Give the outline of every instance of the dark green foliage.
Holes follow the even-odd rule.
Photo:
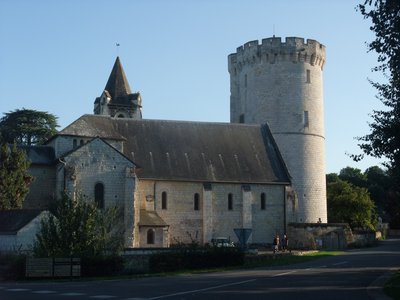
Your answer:
[[[337,174],[335,173],[330,173],[326,175],[326,183],[329,183],[334,182],[339,180],[339,178]]]
[[[104,256],[84,257],[81,262],[81,275],[85,277],[96,276],[102,276],[102,277],[115,275],[119,275],[123,273],[124,266],[124,262],[121,256],[112,255],[110,256]]]
[[[367,177],[365,174],[364,175],[360,169],[350,167],[346,167],[346,168],[341,169],[338,177],[342,180],[346,181],[358,187],[366,187],[368,186],[367,181]]]
[[[25,269],[26,257],[25,255],[17,254],[0,254],[0,279],[1,277],[7,280],[21,280],[25,278]]]
[[[328,216],[328,221],[331,223],[348,223],[352,229],[357,228],[375,230],[377,223],[377,217],[375,211],[375,206],[372,200],[370,198],[367,188],[357,187],[348,182],[339,179],[339,180],[327,183],[327,194]]]
[[[60,201],[57,203],[52,215],[46,220],[42,221],[41,231],[37,234],[34,249],[35,256],[42,257],[67,257],[71,256],[78,257],[102,256],[108,254],[117,254],[123,248],[123,226],[121,223],[120,210],[116,208],[110,208],[103,211],[99,210],[93,202],[86,201],[79,195],[74,198],[64,194]]]
[[[58,126],[57,121],[57,117],[46,112],[38,111],[27,109],[17,109],[17,110],[6,113],[4,117],[0,119],[0,142],[5,143],[16,143],[20,145],[32,145],[41,144],[56,133],[56,129]]]
[[[172,272],[181,270],[215,268],[244,265],[244,253],[235,248],[209,248],[207,249],[200,249],[189,251],[180,251],[168,253],[160,253],[152,255],[149,262],[150,271],[158,273],[161,272]]]
[[[10,147],[6,144],[2,144],[0,147],[0,210],[15,209],[22,208],[25,197],[29,191],[29,186],[32,180],[32,176],[27,171],[30,164],[26,157],[25,152],[17,149],[16,144]]]
[[[375,157],[388,159],[386,166],[388,169],[388,174],[392,180],[391,191],[391,199],[393,206],[389,208],[392,213],[391,222],[396,222],[394,216],[400,217],[400,0],[366,0],[357,7],[365,19],[369,19],[373,22],[370,28],[375,34],[375,39],[368,44],[369,50],[378,53],[378,65],[372,70],[382,72],[387,80],[385,83],[370,82],[378,90],[377,98],[384,104],[386,108],[382,110],[374,110],[372,115],[373,122],[369,124],[370,128],[370,133],[357,139],[362,143],[358,144],[365,154]],[[362,159],[362,155],[353,155],[354,160]]]
[[[388,172],[377,166],[372,166],[363,173],[359,169],[348,167],[342,169],[338,175],[335,173],[327,174],[326,178],[327,180],[327,186],[332,183],[342,180],[352,184],[353,186],[367,189],[371,199],[374,203],[376,207],[376,213],[385,223],[389,223],[391,228],[400,228],[400,201],[398,201],[398,195],[393,187],[395,184],[393,178],[389,176]]]
[[[398,300],[396,299],[400,299],[400,272],[396,272],[385,284],[384,287],[384,293],[389,296],[393,299]]]

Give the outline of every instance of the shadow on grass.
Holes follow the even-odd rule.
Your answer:
[[[396,300],[400,300],[400,272],[398,272],[386,282],[384,286],[384,293],[389,296]]]

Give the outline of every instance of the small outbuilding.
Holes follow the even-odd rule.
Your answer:
[[[33,244],[37,233],[39,232],[42,220],[48,217],[49,213],[48,211],[31,209],[17,209],[11,210],[0,211],[0,251],[12,252],[29,250]]]

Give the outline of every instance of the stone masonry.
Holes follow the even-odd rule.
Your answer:
[[[292,177],[292,182],[298,207],[298,213],[296,222],[327,222],[325,175],[324,126],[322,73],[325,60],[325,46],[314,40],[309,40],[305,42],[303,38],[288,38],[283,42],[278,37],[263,39],[261,43],[257,41],[251,41],[238,48],[236,53],[229,55],[228,59],[231,87],[231,123],[268,123]]]

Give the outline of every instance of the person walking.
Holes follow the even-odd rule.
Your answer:
[[[273,251],[274,255],[278,250],[279,252],[279,247],[280,241],[279,236],[277,233],[275,237],[274,236],[273,245]]]
[[[286,234],[284,234],[282,241],[282,250],[284,253],[287,249],[288,251],[288,238]]]

